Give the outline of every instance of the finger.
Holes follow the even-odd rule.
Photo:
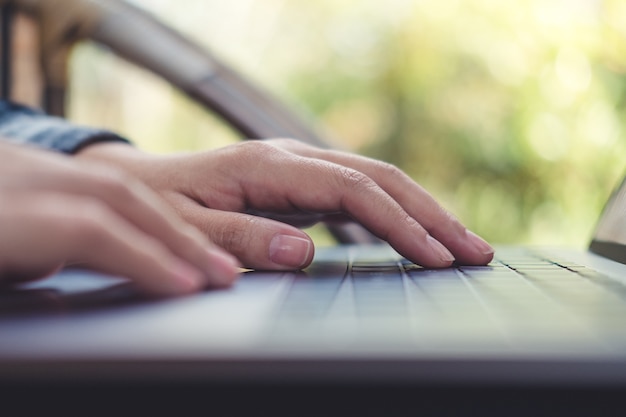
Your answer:
[[[75,195],[90,196],[102,201],[124,218],[144,232],[163,242],[173,252],[205,273],[207,285],[224,285],[234,282],[237,270],[237,263],[230,255],[211,243],[194,228],[184,222],[155,194],[140,182],[119,171],[92,164],[88,166],[64,157],[28,149],[28,154],[22,149],[18,149],[25,154],[19,157],[30,162],[36,167],[33,172],[18,176],[13,186],[19,185],[21,189],[58,191]]]
[[[362,224],[379,237],[389,242],[400,254],[422,265],[430,267],[447,267],[455,260],[451,253],[434,238],[388,194],[371,179],[359,171],[326,161],[294,155],[288,152],[283,152],[266,153],[264,164],[248,165],[255,170],[248,174],[248,178],[242,185],[248,206],[263,210],[273,210],[277,212],[312,212],[330,214],[339,212],[347,214]],[[268,170],[266,164],[270,165],[272,169]]]
[[[95,176],[91,181],[100,184],[96,196],[106,202],[118,213],[142,231],[154,237],[168,247],[172,252],[204,272],[206,285],[219,286],[230,285],[236,280],[238,269],[238,262],[228,253],[210,241],[195,228],[182,220],[163,200],[142,184],[132,179],[123,182],[127,185],[121,183],[118,176],[124,175],[116,172],[113,177],[107,175]]]
[[[45,221],[39,221],[39,215],[35,216],[31,213],[39,210],[35,204],[45,204],[48,199],[38,199],[24,198],[24,193],[8,193],[0,187],[0,247],[0,282],[4,285],[11,285],[21,282],[37,280],[52,274],[62,268],[65,260],[63,256],[60,256],[59,247],[55,242],[50,240],[49,228],[44,225]],[[43,244],[49,241],[51,250],[39,250],[37,244]]]
[[[79,261],[87,267],[106,273],[124,276],[132,280],[143,293],[154,295],[176,295],[196,291],[204,286],[203,273],[187,262],[169,251],[167,247],[152,237],[147,235],[96,200],[64,195],[43,194],[16,196],[14,205],[2,211],[3,234],[0,241],[3,264],[6,270],[17,271],[30,268],[33,261],[42,265],[70,261]]]
[[[487,242],[463,226],[458,219],[442,207],[429,193],[396,167],[379,161],[375,161],[361,156],[335,152],[325,152],[325,157],[332,161],[352,167],[366,174],[371,178],[397,202],[435,238],[446,246],[453,254],[458,262],[464,264],[486,264],[493,258],[494,250]]]
[[[207,208],[186,197],[179,195],[176,204],[181,210],[183,217],[202,231],[215,243],[237,257],[244,267],[255,269],[278,270],[290,270],[303,268],[310,264],[314,255],[314,246],[312,241],[306,233],[292,226],[276,221],[247,214],[222,211]]]
[[[486,264],[493,258],[494,250],[486,241],[464,227],[457,218],[440,206],[434,198],[424,189],[416,183],[407,175],[392,165],[361,156],[344,152],[320,149],[292,140],[278,140],[277,145],[303,156],[317,158],[355,169],[365,174],[372,179],[402,207],[409,215],[415,219],[435,238],[446,246],[455,257],[457,262],[465,264]]]

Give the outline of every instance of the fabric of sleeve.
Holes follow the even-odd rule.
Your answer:
[[[0,99],[0,136],[3,140],[7,140],[16,143],[28,144],[69,154],[73,154],[85,146],[98,142],[123,142],[130,143],[127,139],[107,130],[75,125],[65,119],[47,115],[40,111]]]

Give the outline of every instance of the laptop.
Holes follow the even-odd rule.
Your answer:
[[[461,266],[439,270],[425,269],[401,257],[387,245],[353,245],[319,248],[312,266],[301,272],[247,272],[233,288],[166,300],[147,300],[136,294],[125,279],[69,269],[51,278],[0,293],[0,399],[36,413],[61,407],[65,412],[115,414],[132,410],[150,414],[305,415],[599,415],[620,410],[626,391],[626,181],[613,193],[600,219],[588,250],[513,246],[497,247],[494,261],[489,266]]]

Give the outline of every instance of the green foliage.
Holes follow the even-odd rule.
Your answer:
[[[187,1],[195,12],[190,15],[173,0],[156,2],[141,2],[285,99],[313,114],[346,148],[397,164],[428,189],[470,227],[494,242],[524,241],[584,245],[606,197],[624,170],[626,93],[626,4],[621,0],[520,0],[510,1],[488,0],[318,0],[314,2],[272,0],[239,2]],[[204,148],[223,144],[228,136],[220,124],[200,113],[177,94],[141,73],[136,73],[132,81],[108,99],[126,102],[127,114],[104,121],[96,115],[81,114],[80,120],[102,124],[128,132],[147,148],[158,151]],[[150,124],[128,124],[125,120],[137,120],[136,107],[142,107]],[[91,68],[90,79],[110,78],[110,70]],[[76,88],[77,108],[85,109],[89,96],[82,97]],[[85,52],[75,62],[84,66],[91,52]],[[160,89],[161,99],[144,99]],[[149,80],[142,94],[139,80]],[[130,77],[119,76],[118,84]]]
[[[327,44],[340,46],[320,65],[290,75],[289,92],[307,104],[331,127],[336,123],[336,136],[361,135],[360,141],[352,139],[353,149],[396,164],[426,186],[470,226],[495,242],[519,241],[584,244],[599,210],[624,167],[624,98],[626,59],[623,22],[613,21],[623,7],[619,2],[581,2],[468,0],[452,2],[433,1],[401,3],[407,8],[387,25],[380,15],[363,11],[381,6],[369,1],[341,13],[338,25],[357,25],[345,36],[355,35],[354,39]],[[312,13],[332,13],[316,3],[305,6]],[[359,44],[359,33],[366,33],[368,49]],[[321,30],[332,35],[333,27]]]

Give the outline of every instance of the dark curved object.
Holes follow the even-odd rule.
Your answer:
[[[119,55],[127,60],[156,73],[186,93],[198,102],[218,114],[245,137],[250,138],[277,137],[293,137],[318,146],[329,146],[307,123],[302,121],[276,100],[249,82],[235,71],[223,64],[206,50],[193,43],[142,10],[122,1],[90,0],[100,17],[89,35],[94,40],[105,45]]]
[[[221,62],[208,51],[194,43],[141,9],[121,0],[0,0],[0,4],[10,5],[37,17],[42,31],[42,63],[45,75],[44,107],[50,114],[63,115],[67,82],[67,57],[73,44],[84,39],[90,39],[106,47],[124,59],[156,74],[184,92],[195,101],[221,117],[244,137],[248,139],[275,137],[292,137],[320,147],[329,147],[329,142],[305,121],[270,95]],[[358,224],[344,225],[328,225],[329,230],[340,243],[373,243],[381,241]]]

